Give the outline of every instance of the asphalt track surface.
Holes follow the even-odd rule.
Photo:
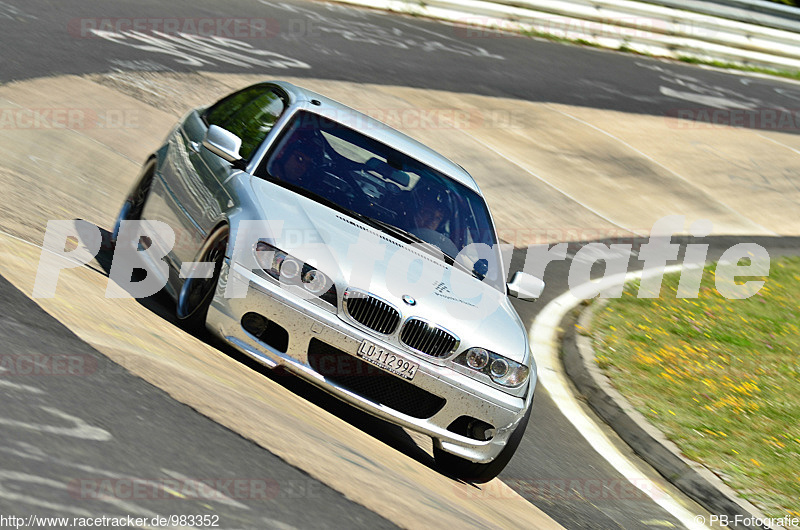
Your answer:
[[[795,108],[800,100],[800,86],[772,81],[740,77],[678,64],[670,67],[686,76],[666,83],[659,62],[618,53],[521,38],[502,33],[478,32],[417,18],[371,13],[349,7],[299,1],[230,0],[222,7],[210,1],[164,3],[151,0],[121,1],[84,0],[80,1],[33,0],[23,3],[4,0],[0,13],[3,29],[2,82],[61,74],[84,74],[120,69],[152,69],[183,72],[201,69],[252,74],[254,65],[237,65],[220,57],[194,56],[190,60],[177,51],[155,53],[140,48],[152,44],[129,38],[122,44],[105,40],[87,31],[95,20],[127,21],[131,19],[243,17],[267,19],[264,32],[240,32],[246,44],[306,63],[310,68],[270,68],[268,73],[403,86],[407,86],[574,105],[662,116],[679,108],[682,95],[696,107],[729,104],[733,108]],[[218,31],[223,35],[240,36],[233,27]],[[129,32],[133,26],[123,25],[118,29]]]
[[[438,89],[656,115],[669,114],[681,105],[737,104],[746,109],[797,107],[800,88],[779,81],[742,77],[680,65],[669,66],[695,80],[666,87],[660,61],[509,36],[473,36],[461,29],[415,18],[399,17],[304,2],[227,2],[223,8],[212,2],[49,2],[0,2],[3,55],[0,61],[0,83],[61,74],[88,74],[130,69],[187,72],[199,69],[228,73],[252,73],[263,70],[268,77],[287,75]],[[117,498],[87,500],[62,486],[83,476],[122,480],[132,477],[148,480],[185,477],[226,478],[269,477],[276,482],[264,484],[267,500],[245,500],[222,493],[212,501],[185,501],[179,513],[209,513],[209,503],[226,528],[387,527],[389,522],[229,430],[223,428],[105,359],[9,284],[0,279],[0,343],[4,352],[50,355],[55,351],[82,354],[95,369],[88,378],[31,378],[25,381],[0,379],[3,410],[0,420],[0,514],[169,514],[176,504],[156,497],[143,505]],[[642,528],[682,526],[676,519],[646,498],[587,497],[579,490],[566,495],[543,495],[530,486],[560,480],[617,484],[624,479],[591,448],[540,388],[535,399],[533,418],[518,453],[500,477],[508,484],[518,484],[522,495],[566,528]],[[141,41],[85,37],[74,21],[84,19],[166,17],[231,17],[269,17],[276,32],[266,45],[271,52],[309,67],[242,65],[207,55],[183,54],[180,48],[158,49]],[[275,380],[400,450],[405,450],[401,432],[343,405],[293,378]],[[528,324],[545,303],[565,290],[568,262],[554,262],[545,272],[547,288],[541,301],[516,306]],[[796,239],[758,238],[772,255],[796,252]],[[747,238],[708,238],[711,257]],[[147,306],[170,323],[169,308],[162,300],[152,300]],[[248,45],[260,50],[265,41],[254,39]],[[258,60],[277,60],[275,56],[255,55]],[[512,270],[521,266],[518,252]]]

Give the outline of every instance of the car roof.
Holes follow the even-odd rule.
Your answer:
[[[480,190],[472,176],[463,168],[429,147],[384,123],[339,102],[312,91],[284,81],[270,81],[269,84],[276,85],[285,91],[289,97],[291,105],[300,105],[314,112],[339,122],[365,135],[400,151],[441,172],[480,194]]]

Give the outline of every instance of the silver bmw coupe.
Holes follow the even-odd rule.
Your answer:
[[[544,287],[539,279],[519,271],[506,283],[508,271],[486,202],[472,177],[462,168],[418,142],[376,120],[321,95],[284,82],[265,82],[240,90],[210,106],[191,111],[172,129],[163,146],[151,155],[121,209],[113,237],[117,245],[133,245],[144,261],[159,261],[146,267],[148,274],[161,275],[165,291],[176,301],[178,318],[190,328],[208,330],[269,368],[283,367],[350,404],[387,421],[432,437],[437,467],[450,476],[484,483],[505,468],[518,446],[529,419],[537,377],[526,330],[508,298],[536,299]],[[160,228],[146,233],[130,228],[145,223]]]

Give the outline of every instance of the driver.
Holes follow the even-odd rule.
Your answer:
[[[428,184],[424,184],[414,190],[416,209],[412,217],[414,225],[410,232],[419,237],[424,241],[437,247],[446,255],[453,257],[458,256],[458,249],[449,236],[453,211],[450,205],[450,198],[446,190]]]
[[[438,190],[430,186],[426,186],[418,191],[417,204],[417,209],[413,216],[415,228],[421,230],[429,230],[436,231],[441,233],[445,232],[447,222],[450,218],[451,212],[448,202],[448,198],[444,190]]]

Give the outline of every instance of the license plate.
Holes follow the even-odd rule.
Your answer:
[[[358,356],[368,362],[386,371],[409,380],[413,379],[419,367],[419,364],[405,359],[378,346],[368,340],[364,340],[361,344],[357,352]]]

